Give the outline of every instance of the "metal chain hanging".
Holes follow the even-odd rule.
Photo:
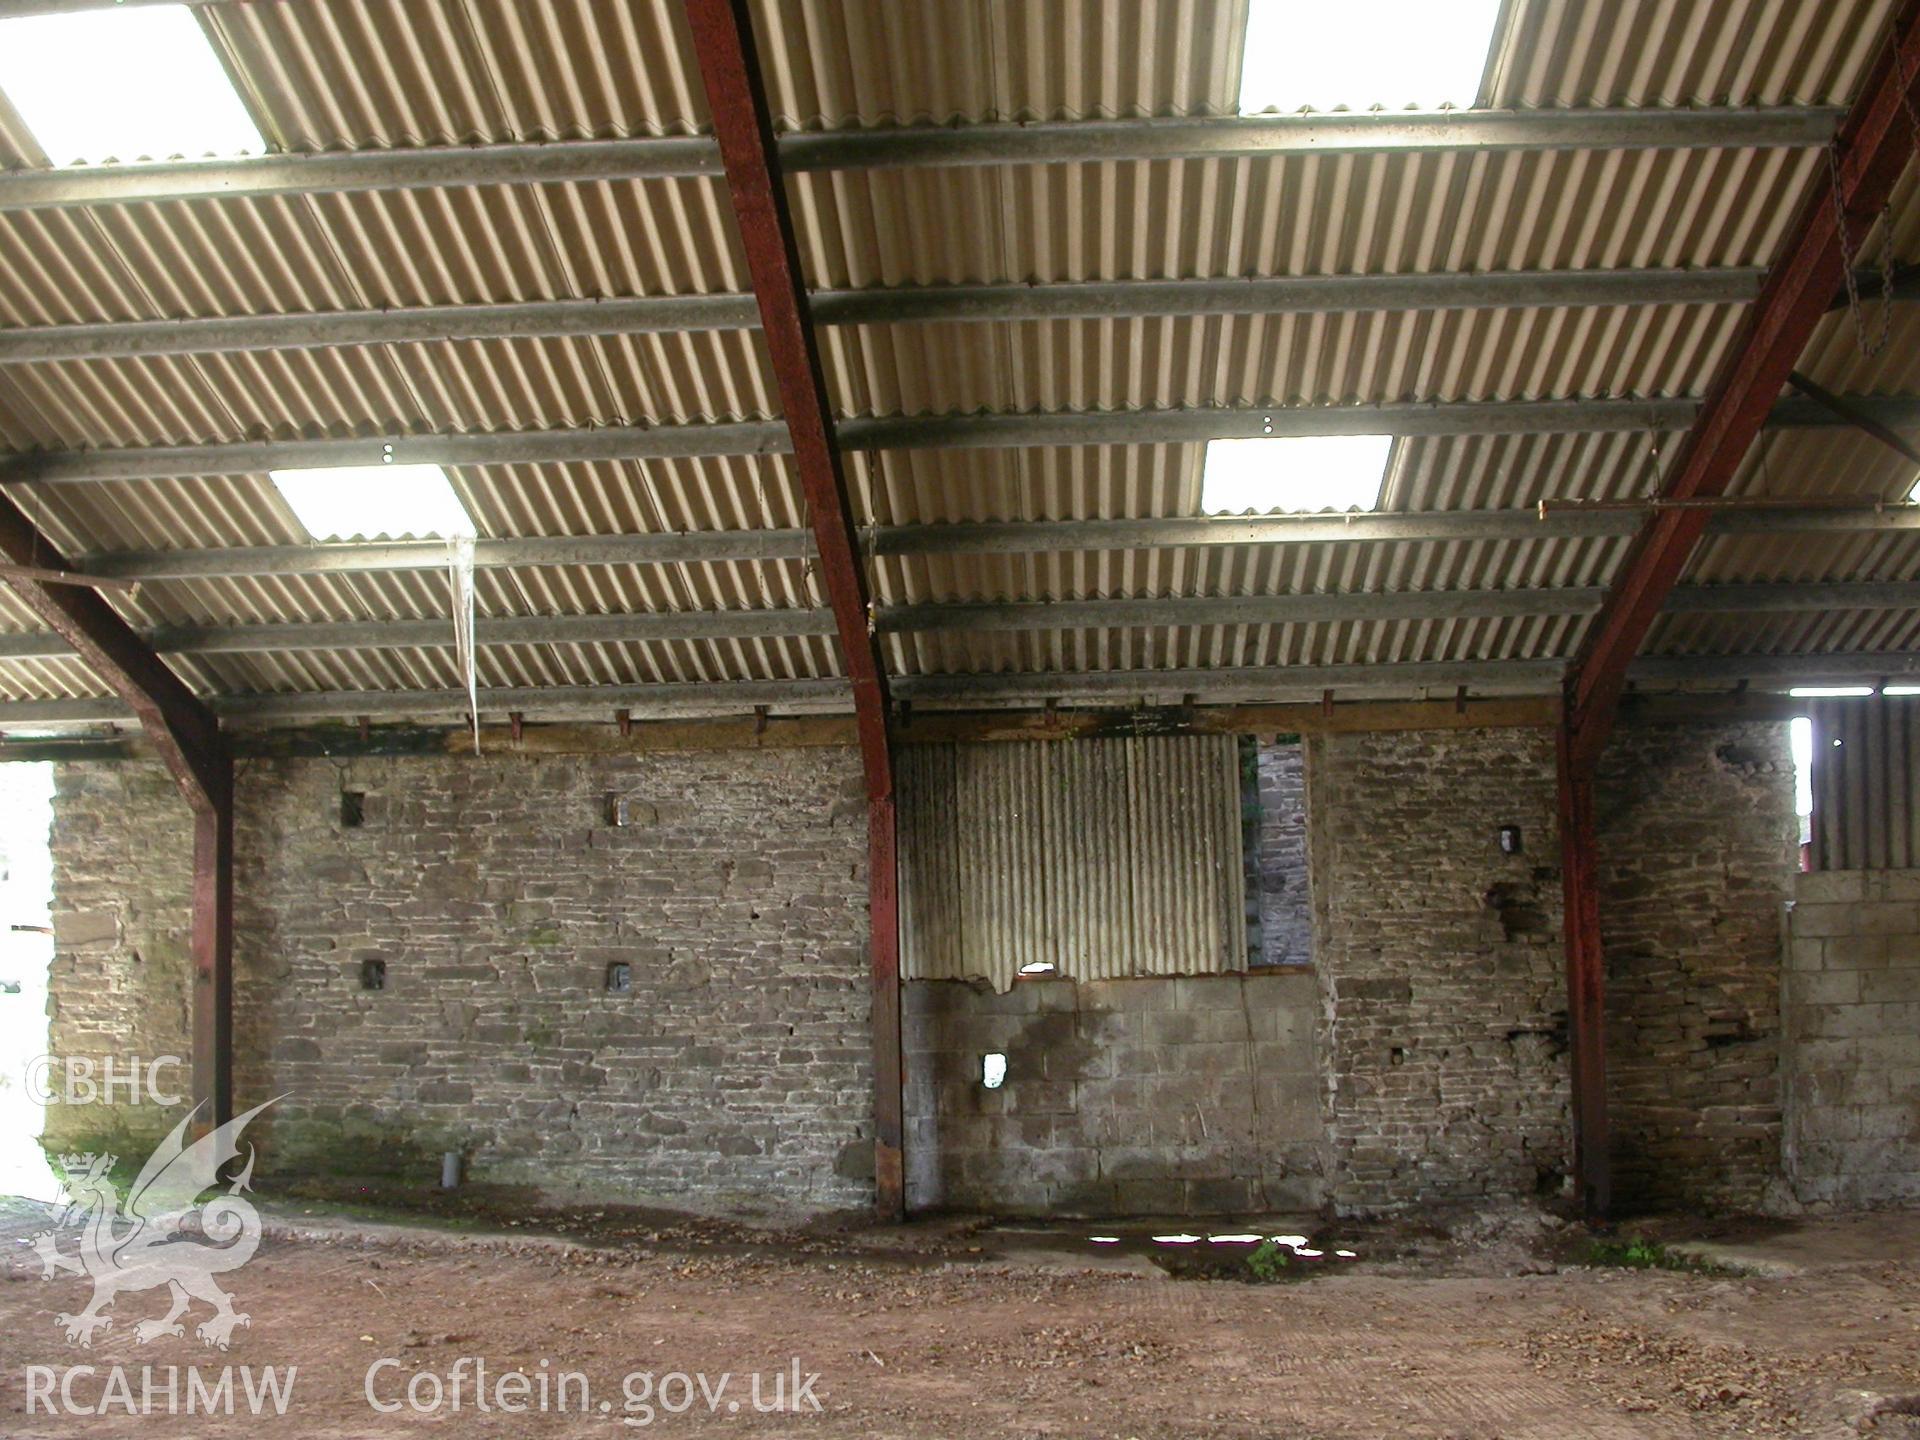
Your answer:
[[[1886,206],[1881,219],[1882,236],[1880,313],[1878,333],[1870,340],[1855,267],[1856,252],[1852,246],[1840,175],[1839,148],[1836,140],[1825,148],[1849,313],[1853,319],[1858,347],[1866,359],[1876,358],[1889,342],[1894,304],[1895,274],[1893,223],[1891,205]],[[1909,102],[1909,117],[1915,126],[1916,139],[1920,141],[1920,117],[1916,117]]]
[[[1890,34],[1889,39],[1894,67],[1900,83],[1898,88],[1902,104],[1907,116],[1916,144],[1920,144],[1920,110],[1916,109],[1912,95],[1912,82],[1907,72],[1905,58],[1897,42]]]
[[[1908,75],[1905,57],[1899,45],[1895,43],[1891,46],[1892,61],[1900,82],[1898,89],[1916,151],[1920,154],[1920,111],[1913,100],[1913,81]],[[1890,315],[1893,306],[1897,263],[1892,202],[1890,198],[1884,213],[1883,294],[1883,309]]]
[[[1657,414],[1651,407],[1648,412],[1647,435],[1647,467],[1651,473],[1650,499],[1658,499],[1664,491],[1664,485],[1661,437]]]

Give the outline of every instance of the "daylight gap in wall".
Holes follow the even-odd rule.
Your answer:
[[[47,763],[0,764],[0,1194],[52,1202],[59,1190],[39,1142],[46,1121],[36,1063],[49,1048],[48,987],[53,945],[51,929],[52,869],[50,830],[52,820],[53,766]]]

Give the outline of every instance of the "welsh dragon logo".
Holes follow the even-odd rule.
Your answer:
[[[138,1344],[185,1333],[181,1320],[195,1298],[213,1306],[214,1314],[196,1327],[196,1335],[208,1345],[228,1349],[234,1329],[251,1323],[214,1278],[242,1266],[255,1254],[261,1231],[257,1210],[241,1193],[249,1187],[255,1157],[249,1144],[245,1169],[223,1191],[200,1204],[199,1196],[219,1185],[219,1170],[240,1153],[236,1143],[243,1129],[266,1105],[239,1115],[190,1145],[184,1139],[197,1110],[190,1112],[158,1146],[131,1185],[123,1215],[110,1174],[117,1156],[101,1153],[61,1156],[65,1205],[52,1228],[31,1242],[43,1265],[43,1280],[64,1272],[92,1277],[92,1301],[79,1313],[56,1317],[69,1342],[90,1349],[94,1332],[110,1329],[114,1318],[105,1312],[120,1294],[166,1287],[172,1302],[165,1316],[139,1321],[133,1329]],[[79,1244],[73,1252],[60,1250],[61,1228],[80,1228]]]

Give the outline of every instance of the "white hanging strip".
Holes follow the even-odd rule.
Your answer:
[[[448,557],[456,653],[469,697],[469,712],[474,736],[475,754],[480,750],[480,718],[478,713],[475,635],[475,593],[474,582],[475,542],[472,536],[450,538]]]

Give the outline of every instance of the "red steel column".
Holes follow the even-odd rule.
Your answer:
[[[55,585],[10,575],[5,582],[132,711],[195,812],[193,905],[193,1096],[207,1105],[197,1123],[211,1128],[232,1115],[232,760],[217,719],[99,595],[85,586]],[[0,556],[15,566],[72,572],[74,568],[9,496],[0,492]]]
[[[1914,106],[1920,105],[1920,0],[1907,0],[1838,135],[1832,164],[1824,168],[1680,451],[1661,498],[1677,501],[1720,496],[1729,486],[1842,284],[1848,259],[1884,207],[1916,148]],[[1706,509],[1656,509],[1641,527],[1568,676],[1560,741],[1559,773],[1576,1166],[1583,1208],[1590,1219],[1604,1216],[1610,1204],[1605,1073],[1604,967],[1594,860],[1593,776],[1612,728],[1628,670],[1706,528]]]
[[[230,757],[221,756],[220,768],[224,773],[224,789],[213,804],[195,805],[192,935],[193,982],[192,1015],[192,1094],[202,1125],[211,1130],[233,1117],[232,957],[233,943],[233,846],[234,842],[232,766]]]
[[[1723,495],[1844,281],[1845,255],[1856,249],[1886,203],[1913,153],[1916,140],[1912,106],[1920,105],[1920,2],[1908,0],[1895,21],[1890,44],[1883,49],[1838,133],[1836,163],[1821,168],[1810,197],[1684,443],[1661,498],[1690,499]],[[1630,664],[1678,579],[1707,524],[1707,510],[1659,509],[1644,523],[1572,670],[1565,692],[1576,760],[1590,767],[1606,742]],[[1835,173],[1839,208],[1847,217],[1845,236],[1836,211]]]
[[[870,906],[876,1143],[876,1205],[883,1217],[904,1215],[896,854],[887,679],[870,621],[869,595],[780,167],[748,9],[743,0],[686,0],[686,10],[768,349],[819,556],[819,572],[836,619],[839,647],[851,686],[869,801]]]
[[[1592,775],[1578,770],[1571,730],[1564,722],[1558,733],[1557,753],[1559,822],[1562,858],[1575,1183],[1583,1214],[1588,1221],[1604,1220],[1611,1206],[1605,1039],[1605,966],[1599,919]]]
[[[876,1138],[875,1151],[877,1208],[883,1219],[904,1219],[905,1209],[903,1092],[904,1076],[901,1024],[896,824],[893,796],[869,802],[869,870],[871,929],[872,1016]]]

